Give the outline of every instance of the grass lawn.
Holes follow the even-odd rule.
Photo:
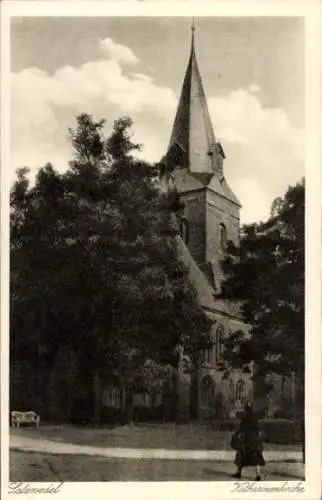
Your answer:
[[[214,430],[206,425],[195,425],[191,424],[179,425],[172,424],[156,425],[142,425],[128,426],[119,426],[112,428],[84,428],[67,425],[54,426],[48,425],[44,425],[37,428],[29,428],[11,429],[11,435],[33,437],[39,439],[43,439],[50,440],[54,442],[66,442],[78,445],[82,445],[102,447],[145,448],[152,448],[173,449],[182,450],[186,449],[197,450],[230,450],[231,432]],[[300,446],[294,445],[276,445],[267,443],[264,449],[271,450],[291,450],[300,451]]]
[[[10,451],[10,482],[79,482],[132,481],[233,481],[231,475],[235,469],[232,463],[221,463],[210,461],[183,461],[159,460],[111,459],[78,455],[54,455],[29,452]],[[245,479],[253,479],[255,471],[251,468],[245,471]],[[285,480],[285,477],[272,475],[265,478],[271,480]]]

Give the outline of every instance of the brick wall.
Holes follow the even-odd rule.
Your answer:
[[[207,261],[217,261],[222,259],[225,254],[220,242],[220,224],[225,225],[227,236],[227,241],[231,239],[237,246],[239,243],[239,210],[237,206],[215,193],[208,191],[207,193],[206,216],[206,257]]]
[[[182,193],[181,197],[185,204],[184,217],[186,218],[188,225],[188,237],[187,246],[192,256],[197,263],[201,263],[205,261],[206,238],[205,231],[206,210],[205,209],[205,190],[201,190],[183,194]]]

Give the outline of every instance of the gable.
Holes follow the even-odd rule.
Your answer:
[[[220,178],[216,175],[214,175],[206,188],[225,198],[233,203],[239,207],[241,207],[241,203],[228,185],[224,177]]]

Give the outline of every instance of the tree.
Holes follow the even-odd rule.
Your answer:
[[[270,386],[265,383],[265,377],[272,372],[289,376],[294,373],[297,381],[296,412],[303,422],[304,412],[304,372],[305,366],[304,343],[304,269],[305,265],[304,242],[304,204],[305,184],[303,178],[298,184],[289,188],[283,199],[279,198],[273,202],[271,215],[267,222],[244,226],[239,249],[230,243],[227,250],[227,256],[222,265],[226,275],[222,293],[225,298],[236,300],[240,303],[244,319],[252,325],[252,335],[247,338],[241,332],[237,332],[226,341],[225,357],[231,366],[244,367],[251,362],[255,363],[254,379],[261,382],[262,391],[269,391]]]
[[[132,382],[137,376],[138,369],[149,359],[154,360],[154,366],[161,364],[177,365],[176,347],[181,340],[186,344],[199,333],[207,330],[209,322],[198,304],[195,292],[188,280],[187,273],[178,257],[176,238],[178,233],[176,218],[156,191],[154,183],[156,167],[131,156],[140,146],[132,142],[130,130],[132,122],[128,117],[115,121],[113,133],[106,139],[104,135],[104,121],[95,121],[89,115],[83,114],[77,118],[77,129],[68,131],[75,151],[66,173],[58,174],[50,163],[38,171],[34,187],[28,184],[26,170],[20,170],[11,193],[11,360],[26,362],[31,377],[36,376],[38,384],[34,399],[43,412],[50,406],[48,386],[54,381],[53,370],[66,362],[77,363],[78,381],[86,402],[75,391],[75,399],[79,400],[75,410],[69,402],[71,414],[78,412],[92,401],[89,415],[99,421],[101,381],[115,379],[124,384],[124,367],[132,366]],[[127,372],[126,385],[130,392],[133,387]],[[61,355],[63,350],[70,350],[74,355],[68,356]]]

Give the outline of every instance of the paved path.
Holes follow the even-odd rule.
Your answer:
[[[157,460],[111,458],[83,455],[68,455],[15,451],[10,451],[10,480],[14,482],[71,482],[84,481],[88,482],[125,481],[236,481],[231,476],[235,471],[235,467],[232,462],[173,460]],[[262,469],[262,481],[299,481],[300,478],[295,477],[290,474],[272,470],[271,463]],[[243,471],[243,480],[253,481],[255,476],[255,467],[250,467]]]
[[[99,447],[79,445],[34,437],[34,438],[19,435],[12,435],[10,438],[10,448],[25,451],[35,451],[44,453],[61,454],[73,454],[97,456],[112,458],[147,459],[170,460],[201,460],[230,461],[234,461],[235,451],[225,450],[180,450],[158,449],[147,449],[114,447]],[[296,451],[281,451],[269,450],[265,452],[265,460],[268,462],[284,462],[290,460],[301,462],[301,453]]]
[[[115,464],[122,459],[124,464],[124,460],[143,462],[150,462],[150,466],[159,470],[161,462],[165,463],[166,460],[171,470],[171,464],[178,463],[179,469],[183,467],[179,464],[185,462],[189,469],[193,462],[197,467],[197,463],[216,463],[216,468],[218,477],[222,475],[223,471],[219,467],[233,466],[235,452],[231,451],[221,450],[178,450],[156,449],[146,449],[114,447],[102,447],[78,445],[70,443],[56,441],[39,437],[30,437],[19,435],[12,435],[10,438],[10,446],[11,450],[18,450],[22,452],[36,452],[44,455],[78,457],[92,457],[92,460],[106,459],[110,462],[112,458]],[[302,455],[298,452],[284,451],[275,451],[271,450],[264,453],[266,464],[265,470],[272,476],[277,476],[287,478],[304,479],[304,469],[303,464],[299,463]],[[286,463],[287,460],[297,461],[297,463]],[[151,459],[156,466],[152,465]]]

